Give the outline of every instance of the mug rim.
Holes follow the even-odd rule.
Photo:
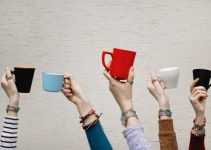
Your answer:
[[[35,67],[27,66],[16,66],[13,68],[22,69],[35,69]]]
[[[204,70],[202,71],[207,71],[211,72],[211,70],[200,68],[196,68],[198,69],[193,69],[193,71]]]
[[[130,52],[136,53],[136,51],[134,50],[129,50],[118,48],[113,48],[113,52],[115,50],[120,50]]]
[[[165,67],[167,68],[162,68],[157,71],[168,71],[179,70],[179,67]]]
[[[59,75],[64,76],[64,74],[59,73],[47,72],[42,72],[42,74],[51,75]]]

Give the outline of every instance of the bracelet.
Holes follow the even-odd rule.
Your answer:
[[[85,120],[90,116],[96,113],[95,112],[92,108],[85,116],[78,117],[81,119],[80,123],[84,123]]]
[[[19,107],[11,106],[7,105],[6,111],[8,114],[9,111],[16,112],[16,113],[21,109]]]
[[[125,111],[121,113],[121,118],[120,119],[122,123],[123,126],[126,126],[127,122],[130,117],[136,117],[134,118],[138,119],[138,117],[135,110],[132,108],[130,109]]]
[[[194,128],[197,128],[198,130],[203,129],[206,125],[206,118],[204,118],[204,120],[202,124],[198,124],[196,123],[196,119],[193,120]]]
[[[161,116],[166,116],[171,117],[172,115],[172,113],[170,109],[165,110],[161,109],[160,109],[158,113],[159,120]]]
[[[81,119],[80,122],[81,123],[83,123],[84,125],[85,120],[89,118],[90,116],[94,114],[96,118],[97,119],[87,125],[86,126],[82,125],[82,126],[85,131],[89,129],[91,127],[96,124],[102,114],[102,113],[99,115],[94,112],[96,111],[92,109],[84,116],[78,117]]]
[[[194,127],[193,125],[191,132],[191,133],[196,136],[204,136],[205,134],[206,119],[205,117],[204,120],[202,124],[198,124],[196,123],[196,119],[193,120]]]

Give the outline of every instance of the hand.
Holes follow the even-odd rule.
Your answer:
[[[1,80],[1,85],[9,99],[9,105],[12,106],[18,107],[19,105],[19,94],[17,90],[16,86],[13,79],[12,78],[11,72],[10,71],[8,67],[7,67],[5,71]]]
[[[80,116],[84,116],[85,115],[92,109],[91,104],[88,99],[87,99],[85,94],[83,90],[77,82],[72,75],[66,75],[65,78],[63,86],[63,91],[62,91],[66,98],[77,106]]]
[[[148,84],[148,89],[151,94],[152,94],[159,104],[160,109],[168,109],[170,108],[169,99],[165,93],[164,88],[165,90],[165,86],[162,80],[153,73],[151,73]]]
[[[129,82],[123,83],[119,81],[118,81],[112,77],[111,76],[109,72],[105,70],[104,72],[104,76],[109,80],[109,88],[115,99],[119,106],[121,110],[121,111],[130,110],[128,109],[132,108],[132,86]],[[134,79],[134,69],[132,66],[129,71],[128,81],[133,81]]]
[[[196,79],[192,82],[190,89],[191,93],[191,96],[190,94],[189,99],[191,103],[196,114],[196,122],[199,122],[203,123],[205,115],[205,100],[207,99],[208,95],[206,89],[204,87],[200,86],[195,87],[195,86],[199,80],[199,78],[198,78]]]

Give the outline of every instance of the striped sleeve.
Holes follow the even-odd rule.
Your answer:
[[[5,117],[3,126],[3,130],[1,136],[0,146],[0,150],[16,150],[17,145],[17,141],[18,135],[17,137],[18,123],[18,118],[16,117],[7,117],[9,116]]]

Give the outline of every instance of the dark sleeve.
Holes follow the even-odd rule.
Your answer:
[[[86,132],[86,134],[90,147],[91,150],[112,150],[112,147],[109,141],[104,132],[100,122],[98,120],[97,123],[93,126],[89,128]]]
[[[196,136],[192,134],[191,134],[189,146],[189,150],[205,150],[205,144],[204,143],[205,135],[203,136]]]
[[[171,119],[167,119],[165,120],[159,120],[159,136],[160,146],[160,150],[178,150],[176,135],[175,130],[174,132],[173,120]]]

